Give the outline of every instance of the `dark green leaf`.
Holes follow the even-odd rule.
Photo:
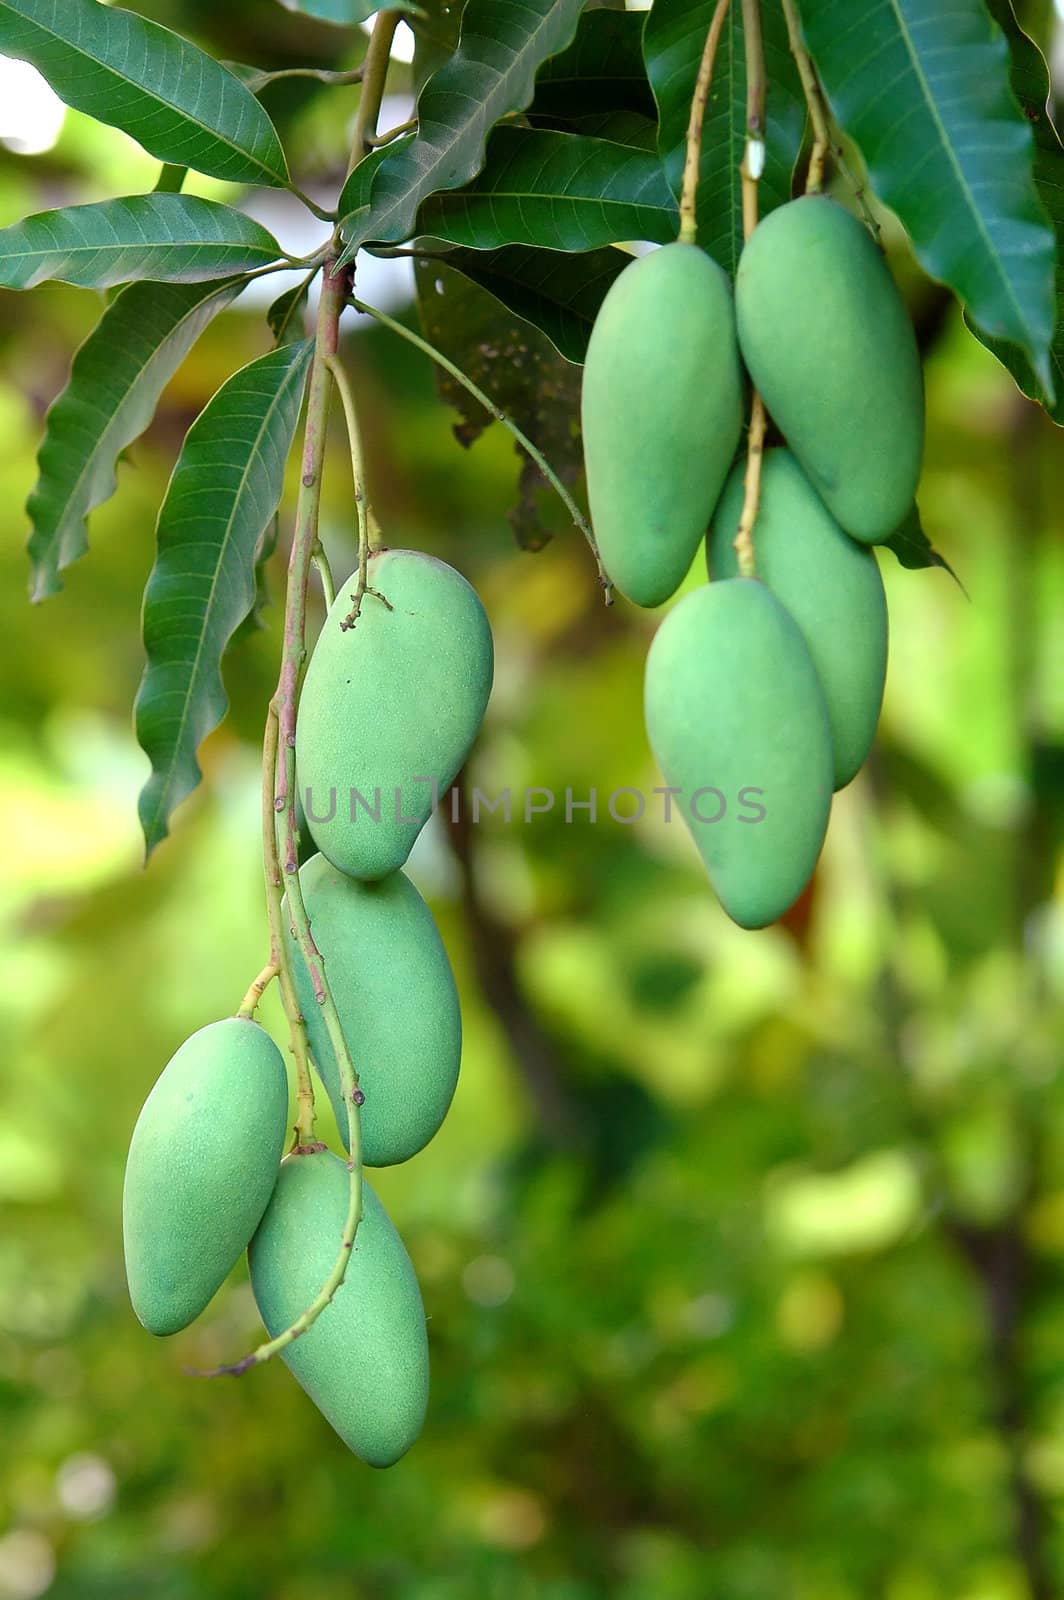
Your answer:
[[[901,565],[907,569],[918,570],[937,566],[945,569],[964,592],[964,587],[951,566],[932,546],[923,528],[918,506],[914,503],[910,513],[890,538],[881,542],[883,547],[891,550]]]
[[[285,464],[293,438],[313,346],[308,340],[275,350],[244,367],[224,384],[190,428],[159,514],[157,558],[145,592],[143,623],[147,662],[135,705],[137,738],[152,764],[152,773],[140,796],[139,812],[148,854],[166,836],[172,810],[197,786],[201,775],[196,753],[201,742],[223,717],[228,705],[219,667],[225,646],[256,601],[256,560],[280,499]]]
[[[1035,142],[1034,173],[1039,197],[1054,226],[1057,244],[1056,315],[1054,335],[1049,358],[1055,396],[1053,403],[1021,348],[985,334],[966,312],[969,327],[1009,370],[1023,393],[1041,403],[1057,423],[1064,424],[1064,150],[1049,109],[1051,86],[1047,62],[1035,42],[1020,28],[1009,0],[987,0],[988,7],[1008,37],[1010,52],[1010,84],[1031,127]]]
[[[545,63],[537,76],[532,112],[538,119],[556,118],[568,123],[572,118],[593,112],[627,111],[655,117],[655,103],[644,65],[642,52],[643,14],[595,10],[584,13],[571,46]]]
[[[278,296],[267,311],[267,322],[276,344],[280,346],[303,335],[303,314],[307,304],[309,289],[309,280],[305,279]]]
[[[209,320],[241,291],[242,279],[220,285],[172,285],[147,282],[130,285],[118,295],[74,357],[69,383],[48,411],[45,436],[38,455],[39,478],[27,506],[33,529],[29,544],[33,599],[42,599],[60,589],[58,574],[87,550],[86,519],[91,510],[110,497],[116,486],[115,464],[122,451],[148,426],[162,391]]]
[[[675,237],[679,221],[676,203],[657,155],[609,141],[539,129],[500,127],[491,136],[485,169],[464,188],[435,195],[422,206],[418,218],[418,232],[482,250],[518,243],[566,251],[582,251],[621,241],[666,242]]]
[[[742,12],[737,0],[729,8],[719,44],[704,125],[697,210],[699,243],[734,277],[743,241],[740,168],[746,140],[746,77]],[[679,199],[686,149],[686,133],[695,81],[707,32],[716,6],[713,0],[655,0],[644,34],[644,52],[659,111],[659,151],[675,196]],[[805,122],[805,102],[789,44],[781,0],[763,0],[761,11],[768,89],[766,102],[765,169],[759,184],[759,206],[762,216],[791,198],[792,176],[800,150]]]
[[[161,161],[188,166],[226,181],[281,186],[289,182],[286,161],[271,119],[245,86],[215,60],[174,32],[122,9],[87,0],[0,0],[0,52],[33,63],[65,103],[129,134]]]
[[[154,193],[181,193],[188,171],[186,166],[164,163],[154,186]]]
[[[934,0],[800,0],[804,30],[838,121],[860,148],[877,194],[898,213],[926,270],[954,290],[974,320],[992,336],[1018,345],[1027,355],[1045,388],[1051,388],[1049,353],[1054,323],[1055,249],[1053,235],[1033,185],[1033,135],[1009,88],[1007,42],[979,0],[955,0],[947,7]]]
[[[416,267],[419,312],[426,337],[470,376],[521,427],[546,456],[563,481],[574,484],[582,469],[582,443],[574,420],[579,414],[580,369],[561,358],[543,335],[523,322],[516,322],[499,302],[472,282],[437,261],[419,261]],[[519,449],[522,464],[518,481],[518,500],[510,516],[521,548],[540,549],[551,537],[538,503],[545,484],[533,462]],[[494,420],[456,381],[443,371],[437,375],[442,396],[460,415],[453,432],[463,445],[470,446]]]
[[[491,294],[512,313],[544,334],[567,361],[582,364],[594,319],[609,288],[632,257],[614,247],[576,254],[513,246],[492,251],[457,249],[447,252],[444,264],[469,278]],[[433,280],[430,261],[424,274],[419,274],[419,291],[423,299],[435,291],[435,282],[444,283],[442,276]]]
[[[483,164],[487,135],[503,115],[528,107],[533,95],[535,75],[542,62],[570,44],[584,0],[469,0],[464,13],[459,49],[426,83],[417,102],[418,130],[414,137],[388,149],[375,174],[369,208],[343,228],[347,245],[340,260],[350,259],[359,245],[366,241],[399,242],[415,232],[417,209],[430,194],[459,187],[473,177]],[[338,213],[343,220],[364,203],[362,197],[351,204],[346,186]],[[354,190],[361,196],[361,179],[355,179]]]
[[[97,289],[146,277],[158,281],[203,282],[275,262],[282,252],[273,237],[258,223],[230,207],[201,198],[173,193],[153,193],[39,213],[0,231],[0,287],[25,290],[50,279]]]

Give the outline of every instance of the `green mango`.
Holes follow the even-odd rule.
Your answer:
[[[913,330],[904,302],[868,229],[832,199],[811,195],[773,210],[756,228],[742,254],[736,278],[736,311],[742,355],[768,410],[822,499],[846,533],[869,544],[889,538],[911,509],[919,477],[923,447],[924,409],[921,363]]]
[[[675,241],[626,266],[605,297],[591,333],[582,383],[582,429],[591,518],[606,573],[621,592],[640,606],[658,606],[673,594],[688,571],[722,487],[739,440],[742,424],[742,383],[731,289],[724,271],[697,246]]]
[[[793,456],[786,450],[772,449],[763,457],[760,504],[753,535],[757,574],[798,623],[819,675],[829,715],[834,757],[834,785],[837,790],[849,783],[866,759],[876,732],[886,673],[888,630],[886,598],[873,550],[848,538],[828,511]],[[743,505],[745,463],[734,470],[721,497],[707,541],[707,562],[712,579],[732,579],[739,574],[733,543]]]
[[[202,1027],[177,1050],[152,1088],[134,1128],[126,1165],[123,1198],[123,1232],[127,1280],[133,1308],[146,1330],[158,1335],[173,1334],[190,1324],[206,1307],[246,1247],[269,1201],[283,1152],[288,1115],[288,1081],[283,1057],[269,1035],[253,1020],[231,1017]]]
[[[425,1316],[416,1275],[404,1245],[374,1191],[363,1181],[363,1213],[343,1284],[309,1330],[282,1351],[282,1358],[313,1402],[352,1451],[371,1466],[385,1467],[399,1460],[421,1432],[428,1400],[428,1353]],[[292,1154],[283,1162],[272,1199],[248,1249],[252,1290],[270,1338],[284,1331],[315,1299],[335,1262],[348,1209],[349,1175],[345,1164],[328,1150]]]
[[[832,789],[832,755],[828,714],[817,672],[797,624],[763,583],[745,578],[715,582],[686,595],[668,614],[653,640],[646,665],[645,716],[650,745],[668,785],[678,793],[672,815],[683,814],[725,911],[742,927],[759,929],[783,915],[799,895],[815,868],[827,825]]]
[[[351,610],[355,575],[339,591],[311,655],[300,700],[296,741],[298,784],[309,830],[318,849],[340,870],[358,879],[379,880],[403,865],[434,804],[434,792],[442,798],[467,757],[483,718],[493,679],[493,644],[488,618],[474,590],[452,567],[421,552],[391,548],[370,555],[368,582],[377,593],[366,593],[354,628],[341,627]]]
[[[461,1025],[458,998],[448,958],[431,913],[413,884],[399,871],[378,882],[364,883],[341,874],[319,853],[302,868],[299,879],[315,942],[322,955],[344,1034],[365,1096],[361,1117],[364,1163],[382,1167],[406,1160],[429,1143],[444,1119],[457,1083],[461,1051]],[[346,1146],[347,1114],[335,1056],[306,965],[289,933],[297,992],[313,1056],[329,1095]]]

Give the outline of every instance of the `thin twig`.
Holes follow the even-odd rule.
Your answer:
[[[600,583],[604,590],[607,605],[612,601],[611,586],[603,568],[596,541],[590,526],[571,495],[542,453],[518,426],[474,381],[439,350],[412,330],[380,310],[353,296],[350,303],[359,311],[370,316],[420,350],[445,370],[473,396],[494,419],[502,423],[532,459],[545,479],[563,502],[574,524],[585,538],[595,559]]]
[[[388,145],[417,127],[417,118],[414,117],[379,135],[366,135],[366,142],[374,149]]]
[[[383,10],[378,12],[363,65],[364,71],[363,85],[351,145],[348,173],[371,151],[387,76],[393,39],[401,17],[397,10]]]
[[[321,583],[326,610],[330,610],[335,597],[335,587],[330,563],[323,547],[319,541],[312,555],[312,564],[317,572]]]
[[[682,242],[694,244],[697,239],[697,224],[696,205],[700,171],[703,125],[719,40],[728,11],[729,0],[717,0],[717,4],[707,33],[693,94],[686,137],[686,152],[680,202],[680,221],[679,238]]]
[[[283,882],[277,846],[275,802],[278,748],[278,719],[271,701],[264,737],[262,785],[262,832],[264,872],[270,940],[270,961],[277,966],[283,1005],[289,1028],[290,1047],[295,1061],[297,1089],[296,1145],[314,1137],[315,1108],[306,1029],[295,987],[291,951],[285,936],[283,908]]]
[[[831,148],[831,139],[827,107],[815,67],[802,37],[801,25],[795,0],[782,0],[791,52],[797,65],[813,133],[813,141],[804,191],[809,194],[822,193],[826,164]]]
[[[744,241],[749,239],[758,222],[758,182],[764,167],[764,140],[766,83],[759,0],[742,0],[747,88],[747,136],[741,168],[743,225]],[[740,576],[750,578],[756,574],[753,534],[760,502],[760,488],[766,418],[761,396],[754,390],[748,436],[743,505],[734,544]]]

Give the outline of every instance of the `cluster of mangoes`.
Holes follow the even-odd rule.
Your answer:
[[[618,277],[599,311],[588,349],[581,402],[591,516],[606,572],[621,592],[640,606],[660,606],[681,584],[704,536],[711,583],[687,594],[667,615],[651,646],[646,669],[645,714],[649,741],[727,913],[743,927],[760,928],[784,915],[810,879],[824,839],[833,791],[850,782],[868,754],[877,726],[886,670],[887,618],[882,581],[870,546],[889,539],[912,510],[923,448],[923,393],[920,360],[910,319],[878,246],[862,223],[828,196],[807,196],[776,209],[754,229],[739,262],[733,294],[727,275],[695,244],[677,241],[636,260]],[[744,366],[785,443],[764,453],[753,545],[757,577],[740,576],[734,543],[744,502],[747,452],[738,451],[743,430]],[[757,795],[760,815],[731,803],[740,790]]]
[[[432,806],[432,795],[452,783],[479,729],[493,681],[493,643],[487,617],[475,592],[453,568],[418,551],[386,550],[369,555],[369,582],[354,626],[349,584],[330,610],[308,665],[298,716],[295,761],[307,824],[319,852],[299,870],[302,895],[358,1080],[363,1161],[374,1168],[402,1162],[423,1148],[440,1127],[457,1085],[462,1026],[453,975],[431,912],[401,868]],[[271,1338],[289,1327],[317,1296],[338,1254],[348,1207],[349,1165],[321,1144],[300,1145],[283,1157],[290,1100],[282,1053],[259,1023],[240,1015],[211,1023],[183,1043],[155,1083],[134,1130],[126,1168],[123,1219],[127,1278],[134,1310],[149,1332],[172,1335],[200,1315],[246,1247],[254,1297]],[[317,1320],[281,1354],[301,1385],[353,1452],[372,1465],[387,1466],[400,1458],[420,1432],[427,1404],[429,1359],[420,1289],[405,1247],[372,1189],[363,1183],[363,1214],[343,1284]],[[348,1121],[341,1076],[305,962],[289,927],[289,953],[312,1056],[345,1140]]]

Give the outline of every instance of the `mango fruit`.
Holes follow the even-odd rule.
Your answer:
[[[425,1317],[418,1283],[405,1247],[375,1193],[363,1179],[363,1212],[343,1285],[308,1331],[282,1351],[282,1358],[298,1382],[349,1448],[369,1465],[384,1467],[396,1463],[417,1437],[423,1424],[428,1399],[428,1354]],[[348,1208],[349,1178],[345,1163],[323,1148],[311,1153],[293,1153],[282,1164],[273,1196],[248,1250],[252,1289],[266,1329],[272,1338],[288,1327],[315,1298],[336,1260]]]
[[[451,566],[419,551],[388,549],[370,555],[368,582],[379,594],[366,593],[356,625],[345,630],[355,578],[340,588],[308,663],[298,714],[296,748],[298,784],[309,830],[318,849],[341,871],[363,880],[378,880],[403,865],[438,796],[444,796],[472,746],[487,704],[493,677],[493,638],[483,606],[472,587]]]
[[[742,426],[742,382],[731,289],[726,274],[704,251],[692,244],[673,242],[630,263],[615,281],[604,300],[592,329],[583,376],[581,407],[584,451],[591,518],[606,573],[625,597],[642,606],[660,605],[674,593],[691,565],[734,456]]]
[[[457,992],[447,955],[430,911],[413,884],[400,871],[368,884],[345,876],[318,853],[300,871],[300,882],[314,940],[322,955],[341,1024],[365,1098],[360,1110],[364,1163],[374,1167],[403,1162],[425,1146],[440,1127],[456,1088],[461,1052],[461,1024]],[[343,1140],[347,1143],[347,1117],[337,1062],[306,965],[290,935],[295,983],[312,1054],[332,1103]]]
[[[770,413],[811,482],[842,528],[853,537],[870,544],[890,537],[911,509],[919,476],[923,449],[924,403],[920,359],[910,318],[884,259],[866,227],[831,198],[810,195],[781,206],[759,222],[743,252],[737,272],[735,294],[739,341],[745,363]]]
[[[757,575],[797,622],[818,672],[828,711],[834,759],[834,788],[839,789],[852,779],[866,758],[875,735],[885,682],[888,633],[886,598],[873,550],[850,539],[830,514],[790,451],[772,448],[763,457],[760,506],[753,534]],[[711,579],[732,579],[739,574],[733,543],[743,505],[745,463],[733,470],[719,503],[707,541],[707,560]]]
[[[173,1334],[191,1323],[206,1307],[247,1246],[269,1201],[283,1152],[288,1114],[288,1082],[283,1057],[271,1038],[255,1021],[232,1017],[203,1026],[177,1050],[152,1088],[134,1128],[126,1165],[123,1198],[123,1232],[127,1280],[133,1308],[146,1330],[158,1335]]]
[[[782,916],[800,894],[815,867],[827,825],[832,789],[833,762],[828,714],[816,669],[797,624],[767,587],[756,579],[736,578],[712,583],[685,596],[667,615],[650,646],[645,675],[645,718],[650,744],[668,786],[678,791],[672,812],[686,820],[718,897],[732,919],[745,928],[760,928]]]

